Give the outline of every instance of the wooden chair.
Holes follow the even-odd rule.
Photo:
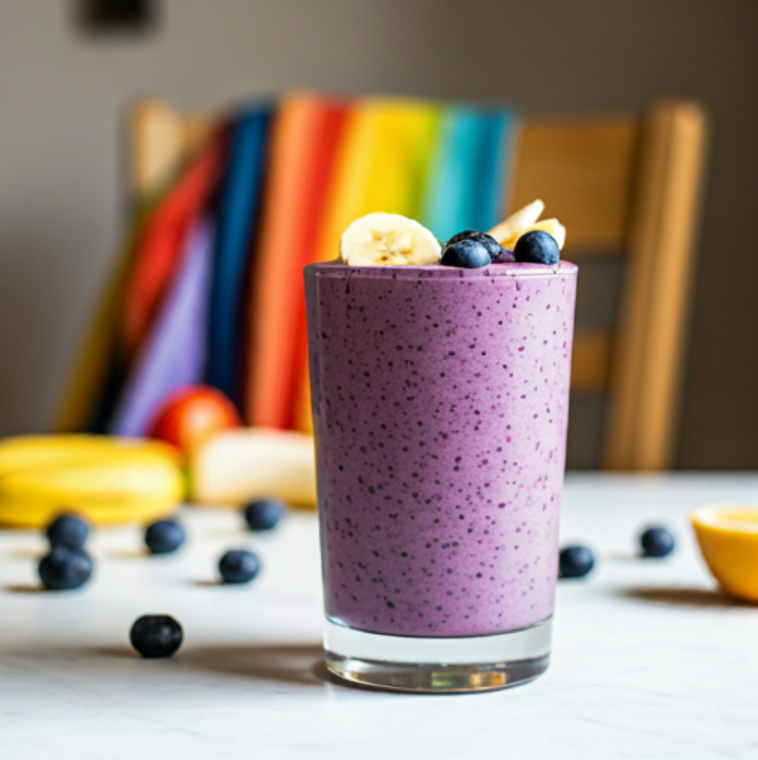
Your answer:
[[[574,394],[603,394],[607,400],[600,466],[611,470],[662,470],[672,467],[678,424],[678,405],[687,330],[695,241],[707,141],[707,115],[697,102],[665,99],[652,105],[644,115],[566,119],[526,118],[520,136],[510,204],[512,210],[540,197],[545,201],[549,216],[559,217],[569,231],[564,257],[580,263],[622,257],[625,269],[618,322],[615,327],[576,329],[571,389]],[[129,181],[132,191],[142,193],[163,182],[181,157],[201,140],[213,121],[205,115],[183,115],[161,102],[148,101],[135,104],[128,121]]]
[[[580,263],[601,257],[622,256],[626,262],[618,322],[615,329],[576,330],[571,386],[574,393],[607,393],[607,406],[601,465],[607,469],[660,470],[672,467],[678,424],[678,411],[691,289],[694,246],[706,153],[707,117],[699,103],[667,99],[654,104],[644,116],[597,119],[527,121],[522,132],[512,203],[516,207],[541,196],[550,212],[568,227],[565,257],[576,262]]]

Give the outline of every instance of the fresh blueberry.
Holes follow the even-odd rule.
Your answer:
[[[184,528],[178,523],[172,520],[159,520],[150,525],[145,532],[144,539],[145,543],[152,554],[162,554],[171,553],[179,549],[184,543],[186,539],[186,534]]]
[[[562,548],[559,555],[559,575],[563,578],[580,578],[586,576],[594,568],[594,557],[592,552],[589,548],[579,545],[572,545]]]
[[[284,515],[286,510],[284,505],[280,502],[275,500],[268,499],[254,501],[247,504],[244,509],[244,517],[251,531],[262,531],[274,529]]]
[[[472,240],[460,240],[462,241],[447,245],[442,252],[441,265],[475,269],[489,265],[491,261],[490,253],[482,243]]]
[[[489,234],[473,230],[467,230],[455,235],[447,241],[444,248],[465,240],[470,240],[482,244],[487,250],[493,262],[505,249]]]
[[[260,569],[260,563],[258,557],[253,553],[247,550],[229,550],[221,558],[219,562],[219,570],[223,579],[227,583],[231,583],[238,584],[250,582],[256,577]]]
[[[90,526],[85,520],[73,514],[62,514],[55,518],[49,525],[47,529],[46,534],[51,547],[61,546],[71,549],[81,549],[84,547],[90,532]]]
[[[550,265],[558,264],[560,257],[560,253],[558,245],[554,238],[546,232],[539,230],[533,230],[519,237],[514,248],[514,254],[516,262],[529,263],[536,263]]]
[[[90,579],[93,568],[93,562],[89,555],[82,549],[71,549],[61,546],[53,548],[40,562],[38,568],[38,573],[46,590],[70,590],[78,588],[85,584]]]
[[[659,526],[653,526],[648,528],[641,534],[639,539],[643,556],[657,558],[664,557],[672,553],[675,546],[675,540],[670,531],[663,527]]]
[[[169,657],[177,651],[183,640],[183,629],[179,622],[169,615],[145,615],[138,618],[134,623],[130,631],[130,641],[135,650],[145,658],[162,658]]]

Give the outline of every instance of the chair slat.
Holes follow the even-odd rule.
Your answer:
[[[595,393],[603,391],[607,386],[610,368],[612,340],[612,331],[608,328],[597,328],[593,329],[577,330],[574,337],[571,371],[571,387],[573,393]]]
[[[707,134],[707,117],[701,105],[692,102],[663,101],[652,109],[644,128],[639,176],[637,180],[630,238],[630,261],[618,330],[619,342],[611,388],[604,466],[613,469],[667,469],[673,465],[674,443],[690,295],[695,232],[703,180]]]
[[[201,144],[213,126],[213,119],[209,116],[185,114],[160,101],[146,100],[137,102],[130,110],[128,123],[130,152],[128,158],[128,179],[130,191],[137,197],[146,195],[167,181],[182,159]]]
[[[568,229],[566,257],[570,259],[572,250],[607,252],[619,251],[626,239],[630,190],[636,143],[638,120],[632,117],[588,120],[527,120],[521,131],[510,210],[522,207],[536,198],[541,198],[546,204],[545,216],[558,218]]]
[[[130,110],[127,124],[129,148],[128,159],[128,180],[130,192],[137,197],[150,192],[168,179],[183,150],[185,127],[185,116],[163,102],[154,100],[146,100],[135,103]]]

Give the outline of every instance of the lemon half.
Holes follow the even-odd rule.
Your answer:
[[[715,503],[701,506],[690,513],[690,519],[703,557],[710,570],[725,592],[737,598],[758,602],[758,507],[731,503]]]

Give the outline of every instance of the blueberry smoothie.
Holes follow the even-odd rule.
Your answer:
[[[577,268],[572,264],[494,263],[474,269],[443,266],[348,266],[338,261],[308,266],[305,273],[326,616],[333,621],[362,631],[416,637],[464,637],[517,631],[547,619],[552,614],[557,571],[559,509],[564,473],[571,351]]]

